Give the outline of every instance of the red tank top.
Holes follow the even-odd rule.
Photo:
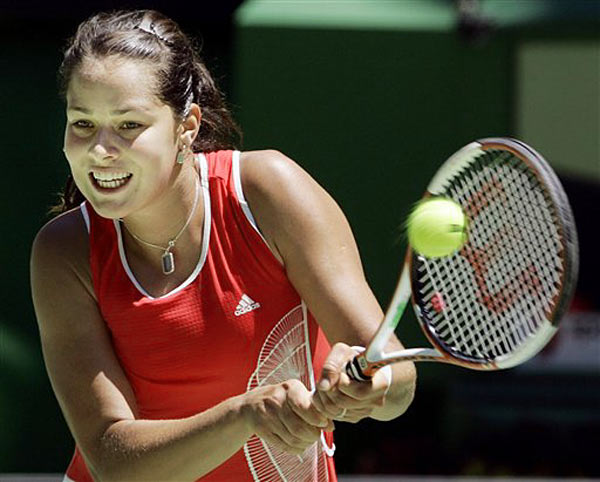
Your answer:
[[[258,386],[294,378],[300,378],[309,389],[313,388],[330,347],[323,333],[286,276],[284,268],[272,253],[260,233],[244,198],[240,181],[239,152],[220,151],[197,156],[200,172],[205,213],[203,244],[197,268],[183,284],[163,297],[153,297],[146,293],[129,268],[121,237],[121,227],[118,221],[100,217],[87,201],[80,207],[89,231],[91,273],[100,311],[111,333],[114,349],[135,394],[140,419],[170,419],[187,417],[203,411],[226,399]],[[301,458],[281,453],[255,437],[228,460],[200,480],[205,481],[238,481],[281,480],[297,481],[336,480],[331,448],[332,434],[327,434]],[[78,482],[92,480],[77,446],[66,477]]]

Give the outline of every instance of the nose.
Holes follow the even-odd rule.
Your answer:
[[[117,140],[114,138],[114,134],[110,128],[99,128],[95,134],[89,149],[90,155],[98,162],[109,162],[117,158],[120,152],[117,144]]]

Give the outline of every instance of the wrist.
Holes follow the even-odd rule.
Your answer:
[[[239,418],[241,423],[248,432],[252,435],[256,433],[256,427],[252,397],[252,392],[247,392],[232,399],[233,403],[233,411]]]
[[[414,398],[416,383],[416,373],[414,366],[411,362],[404,362],[388,366],[392,369],[393,377],[393,381],[386,392],[385,399],[385,404],[377,410],[373,417],[379,420],[390,420],[403,414],[412,402]]]

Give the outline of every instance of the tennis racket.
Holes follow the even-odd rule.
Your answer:
[[[408,249],[400,279],[384,319],[366,350],[347,364],[346,371],[353,380],[366,381],[382,366],[402,361],[438,361],[480,370],[504,369],[523,363],[541,350],[556,332],[561,318],[568,308],[576,281],[578,266],[577,236],[571,209],[563,189],[556,175],[540,154],[524,143],[510,138],[486,138],[469,144],[458,151],[443,164],[430,182],[424,197],[443,196],[452,199],[461,205],[469,220],[467,242],[455,253],[446,257],[428,259]],[[384,348],[397,326],[411,298],[418,322],[433,348],[413,348],[385,354]]]

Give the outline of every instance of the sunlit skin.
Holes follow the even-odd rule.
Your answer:
[[[193,105],[192,120],[186,124],[175,118],[172,108],[160,100],[156,93],[155,78],[155,65],[150,62],[112,57],[86,59],[75,71],[67,89],[67,119],[64,142],[64,150],[77,186],[101,216],[113,219],[123,218],[128,229],[147,241],[163,245],[178,232],[190,212],[194,201],[196,176],[192,161],[180,166],[174,160],[183,141],[190,146],[196,134],[200,116],[199,108]],[[94,178],[94,173],[98,177],[128,179],[119,189],[102,189]]]

